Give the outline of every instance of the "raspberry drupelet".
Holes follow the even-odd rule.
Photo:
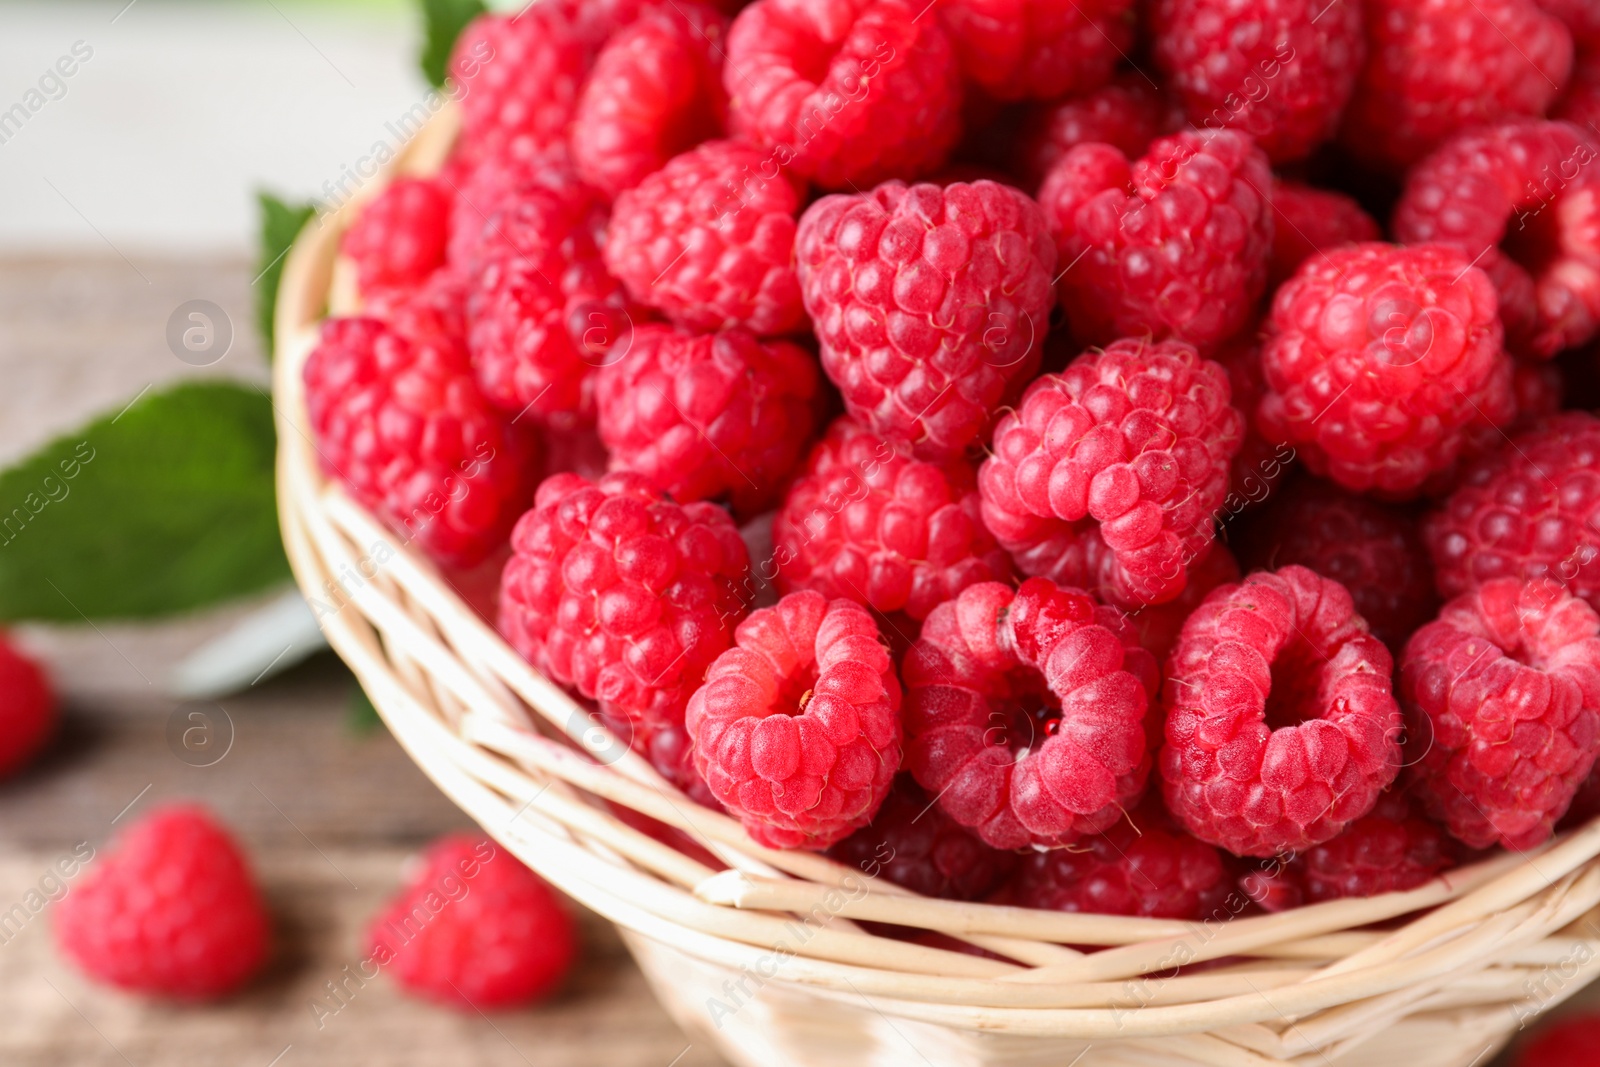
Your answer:
[[[340,251],[355,262],[359,287],[364,296],[388,288],[408,288],[422,284],[434,270],[444,263],[452,205],[449,189],[433,178],[398,177],[385,187],[372,201],[364,206],[352,226],[341,236]]]
[[[1144,76],[1131,72],[1121,72],[1100,89],[1029,109],[1015,146],[1013,169],[1023,180],[1025,189],[1036,190],[1063,155],[1077,145],[1098,142],[1111,144],[1130,158],[1139,158],[1156,138],[1173,131],[1182,124],[1181,112]]]
[[[1447,603],[1437,619],[1413,635],[1402,657],[1401,692],[1406,708],[1409,770],[1417,795],[1456,838],[1476,849],[1498,844],[1514,849],[1528,849],[1546,840],[1592,768],[1600,748],[1600,619],[1592,608],[1549,579],[1496,578]]]
[[[936,10],[951,39],[964,76],[996,101],[1047,100],[1095,90],[1109,80],[1119,61],[1132,47],[1135,28],[1135,0],[944,0]]]
[[[696,765],[716,798],[737,816],[754,840],[769,847],[825,849],[871,821],[887,795],[901,761],[900,685],[872,615],[855,603],[804,591],[784,596],[774,607],[755,610],[737,629],[735,646],[718,657],[688,704],[686,718]]]
[[[1268,856],[1324,843],[1369,811],[1400,768],[1400,713],[1391,689],[1392,656],[1354,610],[1350,594],[1338,583],[1300,566],[1249,575],[1242,583],[1217,587],[1185,624],[1168,663],[1164,697],[1167,715],[1161,769],[1168,808],[1193,835],[1239,855]]]
[[[1269,283],[1273,289],[1295,273],[1301,264],[1313,256],[1348,244],[1379,241],[1382,236],[1380,225],[1353,199],[1342,193],[1285,180],[1276,180],[1273,187],[1274,235],[1269,262]]]

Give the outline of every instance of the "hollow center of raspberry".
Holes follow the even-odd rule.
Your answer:
[[[1534,275],[1539,275],[1550,263],[1561,255],[1561,228],[1558,209],[1554,203],[1537,203],[1511,216],[1507,224],[1506,234],[1501,243],[1503,252]]]
[[[985,733],[985,740],[1016,757],[1037,749],[1050,736],[1054,735],[1060,727],[1061,713],[1058,699],[1041,685],[1036,691],[1027,692],[1010,701],[992,701],[991,713]]]
[[[1297,636],[1278,654],[1271,667],[1271,689],[1266,703],[1265,722],[1270,729],[1277,730],[1320,718],[1324,709],[1318,699],[1324,659],[1310,643]]]
[[[813,697],[819,675],[813,663],[783,679],[779,689],[779,697],[776,706],[781,714],[801,715]]]

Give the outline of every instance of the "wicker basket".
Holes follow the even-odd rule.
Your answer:
[[[354,307],[336,244],[359,202],[345,205],[307,229],[288,258],[277,310],[276,406],[281,530],[299,583],[318,606],[327,638],[360,679],[388,726],[424,771],[492,836],[564,892],[616,923],[663,1003],[683,1027],[742,1067],[1197,1064],[1250,1067],[1289,1063],[1466,1067],[1486,1061],[1523,1023],[1577,991],[1600,970],[1600,822],[1523,856],[1500,855],[1403,894],[1319,904],[1280,914],[1188,922],[1070,914],[925,899],[812,853],[770,851],[751,842],[734,820],[693,804],[612,739],[564,691],[540,677],[418,556],[320,474],[304,411],[300,372],[325,310]],[[391,171],[427,174],[442,165],[459,123],[448,106],[406,147]],[[686,832],[717,859],[715,868],[617,819],[619,805]],[[991,951],[980,955],[872,935],[857,920],[934,930]]]

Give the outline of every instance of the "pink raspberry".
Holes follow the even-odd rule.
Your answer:
[[[1087,594],[1035,577],[1016,590],[998,583],[975,584],[933,610],[902,666],[906,687],[907,767],[949,816],[995,848],[1058,847],[1111,826],[1142,793],[1151,763],[1144,721],[1151,695],[1158,682],[1155,664],[1116,610],[1096,604]]]
[[[462,106],[465,149],[478,157],[532,150],[564,137],[593,56],[594,43],[585,39],[555,3],[535,2],[516,15],[490,14],[480,15],[462,31],[454,47],[448,68]]]
[[[782,598],[775,607],[755,610],[736,630],[736,645],[717,658],[688,704],[686,717],[696,764],[714,794],[738,818],[755,841],[770,847],[824,849],[868,823],[886,798],[901,759],[900,689],[890,657],[871,615],[857,604],[804,590]]]
[[[1456,249],[1434,245],[1402,247],[1371,243],[1343,247],[1306,261],[1274,297],[1261,358],[1268,389],[1257,407],[1257,425],[1268,439],[1291,444],[1312,471],[1349,489],[1396,499],[1411,497],[1452,470],[1473,428],[1508,424],[1513,415],[1510,360],[1504,352],[1495,291],[1488,277]]]
[[[680,325],[701,331],[745,327],[762,336],[790,334],[805,321],[793,256],[798,214],[805,188],[773,164],[766,152],[741,142],[713,140],[678,156],[617,199],[605,253],[607,265],[637,301],[657,308]]]
[[[1123,341],[1080,357],[1060,375],[1045,375],[1030,385],[1017,410],[1004,415],[995,430],[991,452],[979,471],[984,521],[1024,572],[1094,589],[1129,607],[1170,600],[1183,590],[1187,565],[1202,556],[1214,540],[1217,514],[1226,490],[1230,461],[1241,445],[1244,418],[1230,405],[1226,372],[1183,341]]]
[[[361,503],[378,512],[397,532],[414,539],[433,558],[450,566],[471,567],[502,545],[517,515],[526,507],[537,458],[535,441],[524,429],[508,424],[481,395],[473,381],[465,352],[443,338],[409,341],[375,318],[332,319],[325,321],[319,341],[303,370],[308,413],[321,465]]]
[[[368,316],[384,320],[394,332],[414,343],[435,343],[464,348],[467,340],[466,307],[470,284],[465,272],[447,265],[433,273],[418,286],[378,291],[364,301],[364,311]]]
[[[1302,159],[1335,134],[1366,53],[1361,3],[1333,0],[1156,0],[1150,15],[1154,59],[1184,103],[1189,120],[1197,127],[1237,129],[1249,133],[1275,165]]]
[[[774,163],[829,188],[875,185],[887,179],[927,174],[942,164],[960,135],[961,80],[952,46],[936,18],[918,18],[920,7],[903,0],[758,0],[739,13],[730,30],[724,78],[729,97],[729,124],[732,135],[766,149]]]
[[[1213,590],[1221,585],[1239,582],[1242,571],[1233,553],[1219,541],[1213,544],[1203,557],[1187,566],[1187,582],[1182,593],[1175,599],[1161,604],[1145,605],[1128,612],[1127,617],[1137,633],[1140,645],[1151,653],[1158,664],[1165,663],[1177,641],[1183,625],[1188,618]]]
[[[1276,223],[1269,263],[1269,284],[1274,289],[1294,274],[1301,264],[1313,256],[1348,244],[1378,241],[1383,236],[1378,223],[1353,199],[1345,194],[1285,180],[1276,180],[1273,189],[1273,205]],[[1338,0],[1341,7],[1346,0]]]
[[[602,712],[653,726],[681,722],[684,707],[711,662],[732,644],[733,628],[745,611],[737,593],[748,575],[748,552],[724,509],[708,503],[675,504],[658,493],[638,474],[615,472],[593,483],[573,474],[554,475],[539,486],[534,507],[517,522],[501,586],[500,629],[510,644],[548,678],[600,703]]]
[[[1110,144],[1132,159],[1142,156],[1155,138],[1174,131],[1182,124],[1182,116],[1148,78],[1135,72],[1121,72],[1097,90],[1030,108],[1015,144],[1013,167],[1028,189],[1037,189],[1062,156],[1077,145],[1098,142]]]
[[[1438,618],[1414,634],[1402,655],[1401,690],[1406,709],[1410,773],[1420,799],[1456,838],[1477,849],[1497,844],[1525,850],[1547,839],[1593,766],[1600,744],[1600,619],[1592,608],[1549,579],[1497,578],[1447,603]]]
[[[448,189],[434,179],[402,177],[394,180],[363,208],[352,225],[341,237],[340,251],[355,262],[359,287],[364,295],[388,288],[418,286],[444,261],[452,203]]]
[[[817,445],[787,493],[773,525],[774,559],[780,590],[813,589],[827,596],[855,600],[883,614],[903,613],[916,623],[969,585],[1010,578],[1011,562],[982,524],[973,469],[959,458],[942,464],[917,460],[848,418],[840,418]]]
[[[1392,172],[1402,172],[1457,131],[1510,118],[1544,115],[1568,79],[1573,59],[1572,37],[1559,20],[1544,13],[1533,0],[1366,0],[1367,59],[1345,115],[1340,140],[1351,154]]]
[[[871,823],[829,849],[830,856],[872,877],[880,876],[924,896],[957,900],[982,899],[1007,879],[1017,865],[1016,854],[991,848],[949,816],[907,775],[897,775],[893,788]]]
[[[597,385],[598,431],[611,456],[612,469],[636,471],[657,489],[682,502],[729,497],[740,514],[753,515],[774,504],[785,481],[799,463],[815,426],[819,383],[813,357],[797,345],[783,341],[763,342],[744,329],[694,335],[661,324],[639,326],[627,354],[600,372]]]
[[[1400,713],[1391,689],[1392,657],[1355,611],[1350,595],[1339,583],[1297,565],[1274,572],[1256,572],[1239,584],[1217,587],[1185,624],[1167,666],[1165,743],[1160,763],[1167,806],[1194,836],[1240,855],[1270,856],[1286,850],[1302,850],[1331,839],[1369,810],[1400,769]]]
[[[803,297],[820,342],[823,368],[842,393],[847,410],[876,433],[911,447],[919,458],[938,459],[961,455],[984,433],[995,410],[1035,372],[1053,298],[1054,252],[1037,204],[1014,188],[983,180],[944,186],[888,182],[865,195],[833,195],[813,203],[801,220],[796,247]]]
[[[1132,47],[1135,27],[1134,0],[945,0],[936,7],[966,78],[999,101],[1046,100],[1095,90],[1109,81],[1117,64]]]
[[[1102,144],[1081,144],[1065,154],[1042,184],[1039,197],[1063,267],[1059,295],[1074,336],[1083,344],[1109,344],[1117,338],[1150,334],[1158,340],[1174,336],[1205,349],[1237,333],[1247,323],[1264,288],[1274,226],[1270,204],[1272,180],[1267,160],[1246,134],[1226,130],[1185,132],[1157,140],[1143,157],[1131,163],[1117,148]]]

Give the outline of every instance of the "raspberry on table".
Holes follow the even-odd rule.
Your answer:
[[[1056,848],[1109,828],[1142,793],[1152,763],[1144,718],[1159,681],[1155,663],[1117,610],[1098,604],[1085,593],[1034,577],[1015,590],[998,582],[973,585],[932,611],[901,667],[907,689],[904,716],[908,738],[906,766],[949,816],[997,849]]]
[[[637,302],[655,307],[677,323],[690,329],[709,330],[743,327],[765,337],[794,332],[805,320],[794,260],[797,215],[805,196],[802,184],[772,162],[769,153],[738,141],[712,140],[675,157],[617,199],[605,252],[607,266]]]
[[[1217,587],[1185,624],[1167,665],[1165,741],[1159,762],[1169,811],[1195,836],[1239,855],[1267,856],[1306,849],[1336,837],[1348,824],[1368,813],[1399,770],[1401,716],[1391,689],[1392,656],[1356,612],[1349,593],[1338,583],[1297,565],[1271,572],[1256,572],[1239,584]]]
[[[1215,539],[1215,522],[1226,491],[1230,462],[1243,441],[1244,419],[1232,405],[1225,370],[1182,341],[1121,340],[1102,351],[1085,353],[1058,375],[1044,375],[1029,387],[1017,409],[1004,415],[995,429],[990,455],[978,471],[984,521],[1024,572],[1091,589],[1128,607],[1174,599],[1184,587],[1187,564],[1200,558]]]
[[[830,848],[829,856],[871,877],[880,876],[924,896],[955,900],[976,900],[985,897],[1009,877],[1017,864],[1016,854],[992,848],[951,818],[906,774],[897,775],[893,787],[872,822]]]
[[[755,610],[737,628],[734,645],[707,668],[705,682],[690,699],[685,718],[697,767],[713,792],[758,843],[771,847],[825,849],[871,821],[887,795],[901,760],[900,688],[892,661],[871,615],[858,604],[803,590],[783,597],[774,607]]]
[[[918,18],[921,6],[902,0],[756,0],[737,15],[729,34],[724,79],[729,98],[729,133],[766,150],[770,160],[826,188],[869,187],[890,178],[927,174],[942,165],[959,138],[962,89],[959,67],[950,41],[936,18]]]
[[[1301,264],[1314,255],[1350,244],[1382,240],[1382,232],[1377,222],[1352,198],[1342,193],[1281,179],[1274,182],[1273,193],[1275,229],[1269,261],[1269,285],[1274,289],[1294,274]],[[1345,0],[1339,0],[1338,6],[1345,6]]]
[[[1600,619],[1591,607],[1549,579],[1496,578],[1447,603],[1437,618],[1410,639],[1402,658],[1400,684],[1407,715],[1408,763],[1417,795],[1456,838],[1477,849],[1499,844],[1512,849],[1528,849],[1547,839],[1591,769],[1600,750]]]
[[[1365,242],[1309,258],[1275,295],[1260,359],[1268,387],[1256,410],[1257,426],[1269,440],[1289,443],[1312,471],[1350,490],[1395,499],[1411,498],[1452,472],[1472,429],[1506,425],[1514,417],[1511,361],[1505,353],[1494,287],[1487,275],[1456,249],[1437,245],[1398,246]]]
[[[367,952],[406,992],[468,1011],[502,1009],[523,1005],[550,995],[558,986],[577,956],[578,939],[575,923],[555,891],[514,856],[490,840],[463,833],[449,835],[434,842],[410,866],[402,886],[373,919],[367,932]]]
[[[599,436],[611,454],[611,469],[634,471],[678,502],[730,498],[736,513],[751,516],[777,502],[784,484],[799,463],[815,426],[819,383],[814,357],[797,345],[786,341],[764,341],[740,328],[712,334],[692,334],[666,325],[639,325],[626,355],[600,371],[596,384]]]
[[[1097,142],[1111,144],[1129,158],[1141,157],[1156,138],[1175,131],[1183,122],[1181,113],[1145,75],[1131,71],[1118,72],[1107,84],[1090,92],[1030,108],[1016,140],[1012,166],[1029,190],[1037,189],[1062,156],[1077,145]]]
[[[1203,128],[1234,128],[1250,134],[1275,165],[1297,161],[1334,136],[1366,55],[1361,3],[1344,0],[1157,0],[1148,14],[1154,61],[1168,77],[1171,90],[1183,100],[1190,123]]]
[[[464,349],[443,338],[408,340],[373,318],[331,318],[323,324],[320,340],[303,367],[307,409],[318,455],[325,472],[338,480],[357,501],[377,512],[396,532],[414,540],[432,558],[450,566],[471,567],[500,546],[527,502],[537,461],[535,439],[528,431],[506,422],[476,388]]]
[[[245,858],[228,832],[207,811],[193,804],[172,804],[155,810],[133,824],[55,906],[55,932],[59,949],[88,975],[104,983],[136,993],[192,1001],[216,999],[237,991],[261,969],[269,953],[270,930],[267,910]]]
[[[18,648],[6,634],[0,631],[0,777],[12,774],[28,764],[44,747],[54,732],[58,716],[56,697],[48,676],[40,665]]]
[[[359,287],[364,295],[386,288],[418,286],[444,263],[452,205],[449,189],[433,178],[400,177],[393,180],[359,212],[350,228],[341,236],[340,251],[355,262]]]
[[[1038,206],[1021,192],[990,180],[947,185],[886,183],[866,194],[828,196],[811,205],[802,218],[795,244],[802,294],[820,343],[823,369],[841,392],[848,411],[870,429],[930,460],[958,456],[977,443],[997,408],[1035,372],[1053,301],[1054,251]]]
[[[497,156],[536,149],[565,137],[597,43],[586,38],[559,4],[535,1],[515,15],[483,14],[464,27],[453,48],[448,71],[461,104],[464,148],[476,156]]]
[[[1093,91],[1109,81],[1118,63],[1134,45],[1135,0],[944,0],[936,10],[949,36],[964,76],[990,97],[1000,101],[1046,100]]]
[[[1156,140],[1145,155],[1132,162],[1114,146],[1094,143],[1078,145],[1061,157],[1040,188],[1039,198],[1062,265],[1059,296],[1073,334],[1082,344],[1108,344],[1119,338],[1150,334],[1158,341],[1172,336],[1208,350],[1245,327],[1266,284],[1266,267],[1274,231],[1271,203],[1272,177],[1267,160],[1248,135],[1233,130],[1189,131]]]
[[[780,590],[813,589],[829,597],[852,599],[886,615],[902,613],[917,623],[969,585],[1011,578],[1010,560],[981,522],[975,477],[971,466],[959,458],[940,463],[921,461],[847,417],[841,417],[815,447],[787,493],[773,524],[773,562]]]

